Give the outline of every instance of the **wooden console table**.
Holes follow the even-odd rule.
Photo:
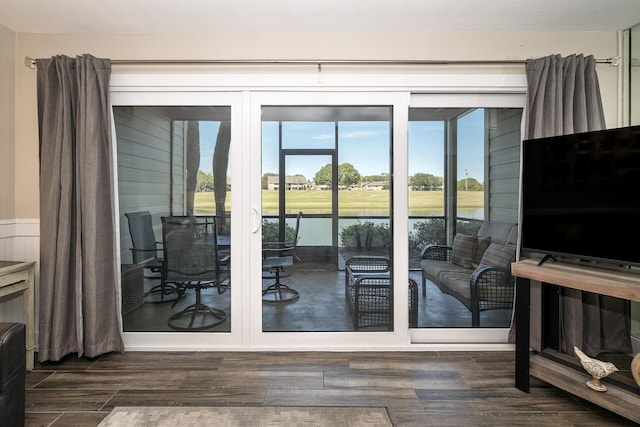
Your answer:
[[[34,294],[35,272],[35,262],[4,261],[0,261],[0,298],[11,296],[16,296],[20,293],[23,293],[23,310],[24,322],[26,326],[26,364],[27,370],[32,370],[34,366],[35,334],[35,303]]]
[[[516,357],[515,382],[518,389],[528,392],[530,375],[634,421],[640,423],[640,389],[629,383],[625,387],[607,383],[608,392],[597,392],[588,388],[584,382],[591,378],[584,370],[573,367],[567,361],[568,357],[557,352],[560,338],[559,329],[559,289],[564,287],[611,296],[633,301],[640,301],[640,275],[624,270],[609,270],[555,262],[551,260],[539,266],[537,260],[523,260],[512,264],[512,273],[516,278],[516,301],[515,305],[516,337]],[[542,302],[541,353],[530,356],[530,279],[542,282]]]

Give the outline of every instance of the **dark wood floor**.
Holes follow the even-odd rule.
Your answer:
[[[634,424],[614,414],[533,379],[531,393],[524,393],[514,388],[514,354],[510,352],[276,352],[128,352],[124,354],[111,354],[92,359],[70,355],[60,362],[39,364],[26,377],[26,426],[97,426],[113,407],[142,405],[165,406],[385,406],[395,426],[614,426]]]

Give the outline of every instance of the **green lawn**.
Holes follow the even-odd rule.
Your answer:
[[[377,191],[344,190],[338,192],[339,214],[347,216],[356,215],[385,215],[389,214],[390,198],[390,192],[385,190]],[[290,212],[302,211],[309,214],[330,214],[331,196],[331,191],[304,190],[302,191],[289,191],[286,195]],[[428,214],[434,210],[443,208],[444,203],[443,192],[429,191],[422,192],[409,192],[409,214],[414,215]],[[460,191],[457,196],[458,208],[481,208],[484,203],[484,193],[480,191]],[[195,194],[196,213],[203,214],[215,214],[215,209],[212,192]],[[276,213],[278,205],[278,191],[262,190],[262,212],[267,213]],[[231,195],[227,192],[226,208],[230,212]]]

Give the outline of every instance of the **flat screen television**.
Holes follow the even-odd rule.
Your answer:
[[[547,255],[618,264],[640,266],[640,126],[628,127],[527,140],[523,141],[522,173],[521,238],[521,250]]]

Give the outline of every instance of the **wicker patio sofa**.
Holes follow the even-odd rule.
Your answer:
[[[510,266],[515,259],[518,224],[484,221],[476,236],[456,235],[452,246],[436,245],[429,245],[424,248],[421,255],[422,285],[422,295],[426,298],[426,281],[431,281],[444,293],[452,296],[462,303],[472,314],[472,327],[480,327],[480,312],[487,310],[504,309],[511,309],[514,297],[514,282]]]

